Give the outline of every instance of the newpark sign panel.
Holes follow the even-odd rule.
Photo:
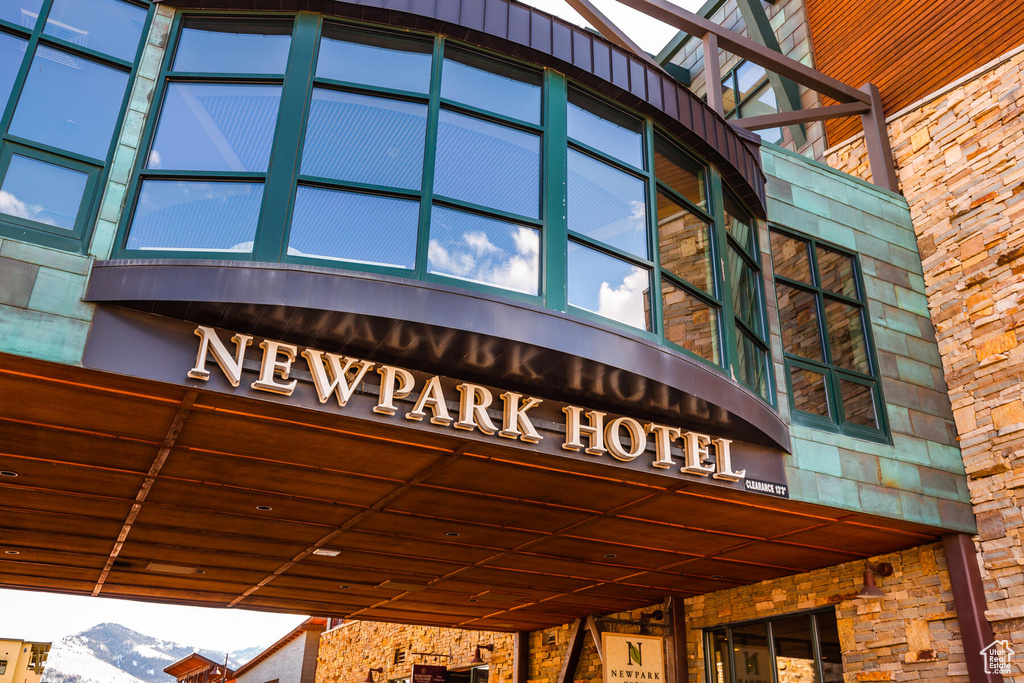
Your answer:
[[[305,409],[410,430],[457,437],[468,442],[513,448],[525,454],[584,462],[581,471],[600,464],[643,474],[698,482],[776,497],[788,497],[782,452],[699,429],[559,401],[463,379],[456,379],[346,354],[342,348],[318,348],[118,309],[99,309],[84,362],[87,367]]]

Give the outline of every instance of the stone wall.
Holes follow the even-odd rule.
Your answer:
[[[894,569],[893,576],[876,579],[885,597],[874,599],[858,599],[854,597],[862,587],[864,562],[857,561],[824,569],[696,597],[686,601],[687,645],[691,663],[690,683],[704,683],[704,676],[699,663],[703,661],[702,629],[727,623],[771,617],[835,606],[846,683],[873,681],[968,681],[942,545],[935,544],[872,558],[873,563],[890,562]]]
[[[690,683],[706,683],[703,668],[703,628],[827,608],[835,608],[846,682],[877,681],[948,681],[966,683],[967,675],[944,553],[939,543],[872,558],[872,563],[889,562],[894,566],[893,576],[876,579],[885,596],[877,599],[856,599],[863,585],[864,562],[860,561],[690,598],[684,602]],[[494,653],[483,653],[484,660],[491,662],[490,682],[512,683],[513,644],[511,635],[437,628],[353,621],[323,635],[316,683],[363,683],[369,667],[384,666],[385,672],[376,679],[382,682],[409,675],[412,657],[404,665],[393,665],[395,649],[453,654],[451,668],[466,668],[476,643],[494,642]],[[560,627],[530,632],[528,683],[557,683],[571,632],[571,623]],[[602,666],[593,640],[587,632],[573,683],[602,683]],[[794,660],[780,680],[795,683],[805,673]],[[653,606],[610,616],[628,621],[666,605]],[[670,636],[668,630],[655,619],[651,629],[653,635]],[[637,633],[637,626],[614,624],[614,631]]]
[[[374,680],[380,683],[411,676],[412,663],[444,664],[451,670],[468,669],[477,644],[495,644],[494,652],[482,651],[482,660],[490,665],[489,678],[490,683],[509,683],[512,679],[513,653],[513,638],[511,634],[424,626],[413,626],[363,621],[348,621],[322,635],[319,650],[316,683],[364,683],[369,668],[384,667],[383,674],[374,674]],[[414,652],[451,655],[443,658],[417,657]],[[406,653],[403,663],[395,663],[395,651]]]
[[[813,55],[804,0],[779,0],[769,3],[761,2],[784,55],[813,67]],[[687,69],[690,74],[690,89],[699,95],[705,95],[704,59],[702,42],[699,38],[691,37],[670,61]],[[806,143],[798,148],[793,145],[792,135],[788,129],[783,129],[783,145],[815,159],[822,159],[826,145],[825,128],[822,122],[805,124]],[[735,0],[727,0],[708,19],[731,30],[747,35],[746,26]],[[802,108],[821,106],[821,97],[815,92],[800,85],[799,89]],[[723,75],[737,66],[743,60],[727,52],[721,51],[720,64]]]
[[[991,620],[997,638],[1007,638],[1016,645],[1024,641],[1024,517],[1020,508],[1024,502],[1024,278],[1024,46],[889,119],[889,133],[903,191],[909,203],[923,260],[926,292],[937,335],[979,531],[976,541],[980,549]],[[829,152],[829,164],[851,173],[869,178],[862,137]]]

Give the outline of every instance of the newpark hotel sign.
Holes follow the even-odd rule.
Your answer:
[[[434,374],[418,380],[412,371],[402,368],[266,338],[255,345],[252,335],[235,334],[225,341],[213,328],[200,325],[193,330],[199,340],[195,361],[186,376],[195,380],[209,381],[213,372],[219,372],[235,388],[243,384],[243,369],[255,358],[259,361],[255,380],[248,383],[252,390],[292,398],[299,391],[313,392],[320,405],[335,405],[337,410],[345,411],[356,394],[373,392],[372,413],[399,421],[429,424],[437,428],[474,432],[491,440],[540,444],[545,438],[535,414],[543,409],[544,400],[512,391],[497,391],[481,385],[463,381],[453,384]],[[650,466],[663,473],[733,482],[743,481],[747,472],[732,465],[732,440],[624,416],[614,417],[605,412],[564,404],[556,429],[547,424],[544,433],[562,433],[559,449],[628,464],[646,457]],[[300,387],[300,382],[292,375],[299,371],[308,372],[309,386]],[[767,493],[759,481],[746,489]]]

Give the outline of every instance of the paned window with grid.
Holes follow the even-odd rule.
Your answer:
[[[567,156],[566,218],[569,238],[568,249],[567,291],[569,304],[645,331],[653,331],[651,289],[654,265],[648,220],[648,174],[646,170],[643,122],[574,90],[568,93],[567,120],[568,145]]]
[[[98,206],[100,182],[115,147],[114,140],[129,94],[129,84],[141,50],[142,38],[148,24],[149,3],[131,0],[4,0],[0,5],[0,131],[3,135],[0,151],[0,234],[63,249],[84,252],[89,224]]]
[[[878,439],[882,437],[885,428],[880,394],[858,261],[854,255],[813,239],[771,228],[771,247],[783,345],[794,420],[816,426],[831,426],[847,433]]]
[[[185,21],[174,49],[154,134],[140,179],[138,195],[126,249],[162,252],[231,252],[234,258],[248,257],[253,250],[280,106],[283,81],[291,45],[291,20],[249,22],[191,17]]]
[[[722,78],[723,93],[723,108],[726,119],[746,118],[779,112],[776,95],[768,79],[767,71],[762,67],[751,62],[744,61]],[[776,144],[781,144],[783,139],[781,127],[758,130],[757,132],[765,141]]]
[[[707,630],[704,634],[705,668],[706,679],[712,683],[744,683],[752,681],[763,682],[797,680],[809,683],[842,683],[844,679],[842,655],[835,611],[827,610],[730,625]]]
[[[661,136],[656,134],[654,144],[654,165],[656,181],[657,240],[661,279],[662,315],[665,340],[715,364],[722,364],[720,341],[721,300],[716,278],[713,220],[708,211],[705,172],[703,166]]]
[[[732,365],[736,379],[768,401],[772,383],[767,324],[764,318],[764,301],[756,222],[727,191],[723,195],[723,204],[726,235],[725,266],[731,293],[735,339],[734,356]]]

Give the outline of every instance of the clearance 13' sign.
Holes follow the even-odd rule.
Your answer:
[[[664,683],[664,640],[660,637],[603,632],[602,640],[603,683],[625,683],[633,681],[649,681],[653,683]]]
[[[319,401],[324,404],[335,398],[340,408],[345,406],[367,374],[374,371],[380,375],[378,403],[371,409],[376,413],[393,417],[400,412],[394,401],[413,399],[413,408],[403,414],[405,420],[419,421],[428,420],[431,424],[529,443],[539,443],[543,438],[531,421],[529,411],[542,403],[541,399],[510,391],[501,392],[502,418],[498,426],[488,412],[496,398],[488,388],[466,382],[458,383],[458,414],[452,415],[439,376],[433,376],[418,387],[412,373],[402,368],[334,354],[307,347],[300,352],[298,346],[268,339],[261,342],[262,358],[257,380],[251,383],[252,389],[287,396],[294,394],[298,381],[289,378],[293,364],[301,362],[308,366]],[[563,449],[597,455],[607,454],[623,463],[633,461],[646,451],[649,434],[655,438],[654,468],[668,469],[675,466],[670,447],[678,442],[683,454],[682,472],[728,481],[738,481],[745,477],[745,470],[732,470],[729,440],[652,422],[644,424],[633,418],[621,417],[606,421],[606,413],[566,405]],[[207,360],[210,355],[232,385],[239,387],[247,350],[254,338],[249,335],[236,334],[231,338],[233,353],[212,328],[199,325],[194,332],[200,339],[195,366],[186,374],[193,379],[208,380]],[[705,465],[711,444],[715,446],[714,464]]]

